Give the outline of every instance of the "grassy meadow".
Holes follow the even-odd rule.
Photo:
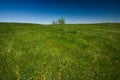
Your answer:
[[[0,23],[0,80],[120,80],[120,24],[114,24],[110,23],[106,24],[76,24],[54,25],[50,25],[28,24],[6,23]]]

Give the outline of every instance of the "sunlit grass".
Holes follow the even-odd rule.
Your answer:
[[[16,24],[0,23],[0,80],[119,80],[120,78],[120,46],[120,24],[98,24],[76,25],[47,25],[25,24]]]

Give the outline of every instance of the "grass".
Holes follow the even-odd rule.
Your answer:
[[[58,25],[48,25],[28,24],[6,23],[0,23],[0,80],[120,80],[120,24],[84,24],[80,24],[72,25],[74,24]]]

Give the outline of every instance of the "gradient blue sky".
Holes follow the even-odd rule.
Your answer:
[[[0,0],[0,22],[17,22],[34,23],[47,24],[51,23],[54,20],[56,20],[60,18],[65,18],[66,22],[69,23],[88,23],[105,22],[120,22],[120,1],[118,0]]]

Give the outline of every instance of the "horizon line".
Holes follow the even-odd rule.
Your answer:
[[[12,23],[25,24],[37,24],[50,25],[52,24],[52,22],[50,23],[43,23],[31,22],[16,22],[12,21],[14,22],[8,21],[5,22],[3,21],[4,22],[0,21],[0,23]],[[88,22],[84,23],[64,23],[67,24],[106,24],[109,23],[107,24],[115,23],[116,24],[120,23],[120,22]],[[55,25],[57,25],[56,23]]]

